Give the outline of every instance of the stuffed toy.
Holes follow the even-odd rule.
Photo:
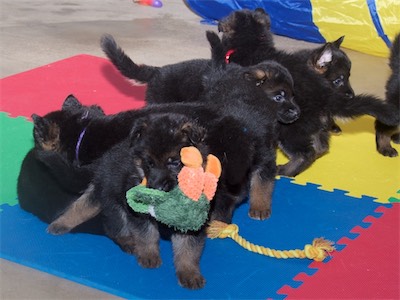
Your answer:
[[[196,148],[192,146],[182,148],[180,152],[181,160],[184,166],[178,174],[178,184],[175,188],[168,192],[153,189],[145,187],[146,179],[139,185],[134,187],[127,191],[126,196],[129,206],[136,212],[149,214],[160,222],[183,232],[199,230],[207,220],[210,207],[210,202],[213,198],[216,191],[218,180],[221,174],[221,164],[217,157],[211,154],[207,156],[207,160],[205,169],[202,168],[203,160],[200,151]]]

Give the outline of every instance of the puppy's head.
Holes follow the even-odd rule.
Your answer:
[[[33,133],[35,146],[38,150],[53,151],[60,151],[66,148],[69,142],[76,143],[76,136],[78,136],[80,131],[89,123],[91,119],[105,115],[101,108],[95,105],[91,106],[83,106],[73,95],[69,95],[65,100],[62,106],[61,110],[51,112],[42,117],[41,117],[36,114],[31,115],[34,125]]]
[[[343,36],[336,41],[327,43],[323,46],[314,50],[311,54],[308,60],[308,65],[325,79],[333,89],[335,93],[347,98],[351,99],[355,96],[349,80],[351,67],[351,62],[345,52],[340,49],[340,46],[345,36]]]
[[[192,120],[180,114],[168,113],[161,113],[159,114],[151,114],[148,116],[137,120],[132,128],[130,136],[131,140],[131,145],[136,162],[142,169],[147,180],[147,187],[167,191],[173,189],[177,184],[177,176],[183,166],[180,157],[180,149],[187,146],[194,146],[198,148],[202,154],[204,160],[207,154],[207,149],[204,143],[205,135],[205,129],[197,124]]]
[[[250,69],[244,73],[245,79],[249,81],[257,87],[263,90],[270,102],[277,107],[277,119],[283,123],[291,123],[297,120],[300,115],[300,109],[294,100],[294,84],[292,76],[287,69],[277,62],[271,61],[266,61],[248,68]]]
[[[261,45],[269,45],[273,46],[273,38],[270,29],[271,23],[269,15],[261,8],[258,8],[254,10],[245,9],[232,12],[231,14],[219,21],[218,30],[223,33],[222,43],[228,48],[233,49],[240,47],[248,46],[246,47]]]

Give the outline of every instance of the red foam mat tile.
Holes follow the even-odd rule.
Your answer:
[[[115,113],[123,110],[142,107],[144,104],[145,86],[134,86],[121,75],[107,59],[81,54],[18,74],[1,79],[0,84],[1,97],[0,104],[0,111],[7,112],[13,117],[21,116],[30,117],[32,113],[43,115],[50,111],[58,110],[68,94],[74,94],[83,104],[99,104],[107,114]]]
[[[357,227],[353,230],[361,234],[353,240],[344,238],[337,243],[346,245],[344,249],[335,253],[332,260],[320,267],[318,271],[312,276],[294,278],[297,280],[303,280],[302,284],[296,288],[286,286],[277,293],[287,295],[287,299],[308,299],[312,298],[325,299],[400,299],[400,262],[398,250],[400,246],[400,205],[395,205],[391,208],[381,208],[384,213],[382,217],[374,220],[370,227],[366,228]]]

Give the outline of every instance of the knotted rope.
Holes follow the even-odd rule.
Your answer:
[[[253,252],[271,257],[284,259],[291,258],[299,258],[303,259],[305,258],[312,259],[315,261],[323,261],[329,254],[335,250],[333,242],[320,238],[314,239],[313,243],[305,246],[303,250],[299,249],[289,250],[276,250],[269,248],[256,245],[247,241],[238,234],[239,230],[238,226],[234,224],[228,224],[218,221],[212,221],[207,230],[208,237],[212,239],[217,238],[226,238],[228,237],[232,239],[244,248]]]

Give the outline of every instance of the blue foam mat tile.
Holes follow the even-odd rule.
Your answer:
[[[46,233],[46,225],[30,214],[21,210],[19,206],[3,206],[4,211],[0,214],[1,234],[1,257],[120,296],[126,298],[191,299],[224,299],[228,298],[243,299],[264,299],[270,297],[280,300],[286,296],[275,293],[284,285],[294,286],[298,283],[292,279],[300,272],[312,276],[317,270],[309,267],[311,261],[307,259],[292,259],[284,260],[266,257],[247,251],[230,239],[208,240],[201,260],[201,270],[207,281],[205,289],[193,291],[182,288],[178,285],[173,265],[171,244],[167,241],[161,241],[160,246],[163,263],[159,269],[144,269],[138,266],[134,257],[123,252],[107,237],[84,234],[69,234],[61,236],[53,236]],[[240,226],[239,234],[252,243],[279,250],[300,249],[317,237],[324,237],[335,242],[345,236],[349,236],[351,229],[363,223],[364,218],[372,214],[381,204],[347,196],[340,193],[322,191],[313,185],[303,185],[292,184],[288,179],[282,178],[277,182],[274,194],[273,210],[271,218],[266,221],[257,221],[247,218],[248,204],[244,204],[237,209],[234,216],[234,222]]]

